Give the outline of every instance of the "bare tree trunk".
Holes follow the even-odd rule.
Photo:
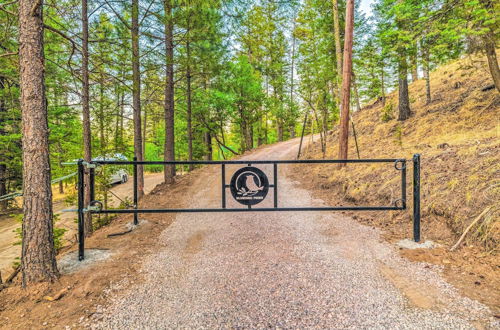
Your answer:
[[[381,74],[381,90],[382,106],[385,106],[386,101],[385,86],[385,68],[382,61]]]
[[[7,184],[6,186],[7,180],[7,168],[5,164],[0,164],[0,196],[6,195],[7,193]],[[0,203],[0,211],[5,211],[7,208],[8,203],[7,201],[3,201],[1,202]]]
[[[340,37],[340,26],[339,19],[338,0],[332,0],[333,21],[334,23],[334,32],[335,46],[336,56],[337,70],[338,78],[338,82],[337,86],[340,86],[340,79],[342,76],[343,69],[342,66],[342,51]]]
[[[337,74],[336,85],[335,89],[336,93],[332,96],[336,99],[337,106],[341,109],[341,88],[342,80],[341,80],[343,72],[343,63],[342,54],[343,50],[341,45],[339,15],[338,0],[332,0],[332,6],[334,29],[335,48],[336,58]]]
[[[418,65],[416,51],[413,51],[410,57],[411,63],[411,72],[412,82],[414,82],[418,80]]]
[[[424,50],[423,55],[423,60],[424,78],[426,82],[426,104],[430,104],[432,100],[431,94],[430,79],[430,59],[429,52],[428,50]]]
[[[399,56],[398,71],[399,96],[399,106],[398,104],[399,111],[398,120],[403,121],[409,118],[411,113],[409,100],[408,79],[407,65],[406,56],[404,53],[400,52]]]
[[[116,103],[115,124],[114,145],[114,152],[117,153],[119,152],[118,146],[120,145],[119,141],[120,131],[119,133],[120,121],[120,114],[121,116],[120,109],[120,91],[118,87],[115,87],[115,94],[117,98],[116,100],[117,104]]]
[[[88,9],[87,0],[82,0],[82,83],[83,81],[82,90],[82,109],[83,133],[84,155],[84,160],[89,163],[92,159],[91,142],[90,110],[89,101],[89,61],[88,42],[89,38],[88,29]],[[84,206],[90,205],[91,194],[89,182],[90,182],[90,171],[85,167],[85,173],[84,180],[86,183],[84,186]],[[90,213],[85,213],[84,218],[84,231],[86,236],[90,236],[93,231],[92,218]]]
[[[99,138],[100,152],[102,156],[105,156],[106,154],[105,130],[104,123],[104,76],[101,68],[99,75],[99,110],[99,116],[98,120],[99,124]]]
[[[191,161],[193,160],[193,142],[192,119],[192,103],[191,78],[190,55],[190,42],[188,38],[186,45],[187,57],[187,70],[186,74],[187,84],[187,131],[188,137],[188,160]],[[194,168],[193,164],[189,164],[188,168],[191,172]],[[189,24],[188,27],[189,30]]]
[[[500,91],[500,70],[497,58],[496,52],[495,39],[494,34],[490,32],[483,37],[483,40],[490,72],[494,82],[496,88],[499,93]]]
[[[356,110],[359,111],[361,110],[360,100],[359,96],[358,91],[356,80],[356,77],[353,71],[352,76],[352,83],[354,91],[354,97],[356,105]]]
[[[143,161],[141,123],[141,88],[139,42],[139,0],[132,0],[131,34],[132,52],[132,60],[133,82],[132,86],[133,108],[134,136],[134,153],[138,161]],[[137,169],[138,193],[140,199],[144,194],[144,179],[143,166],[138,164]]]
[[[354,21],[354,0],[347,0],[346,5],[346,17],[345,36],[343,64],[342,93],[342,100],[340,124],[339,137],[339,159],[347,159],[348,155],[349,108],[350,104],[350,88],[352,73],[352,56]],[[340,164],[340,166],[345,166],[345,164]]]
[[[0,123],[6,120],[6,116],[7,112],[6,103],[4,98],[4,94],[5,84],[3,77],[0,77],[0,90],[2,91],[0,94]],[[7,169],[6,164],[0,163],[0,196],[7,194]],[[8,201],[0,202],[0,211],[7,210]],[[0,137],[6,134],[3,128],[5,126],[0,126]],[[0,162],[5,161],[4,155],[0,153]]]
[[[283,141],[284,134],[283,130],[284,131],[283,125],[283,121],[282,119],[278,119],[278,128],[277,126],[278,140],[279,142]]]
[[[173,49],[174,51],[173,36],[172,0],[164,0],[164,9],[166,22],[165,27],[166,67],[166,79],[164,97],[165,130],[164,161],[175,161],[175,150],[174,145],[175,141],[174,128],[174,108],[175,104],[174,97],[174,73],[173,68],[174,60]],[[166,183],[173,183],[175,175],[175,165],[166,165],[164,171],[164,179]]]
[[[293,113],[294,105],[294,73],[295,61],[295,57],[296,39],[294,34],[292,32],[292,45],[291,64],[290,85],[290,106],[289,104],[290,109],[290,113]],[[290,133],[290,138],[294,138],[295,136],[295,120],[294,118],[292,124],[291,122],[289,127]],[[294,20],[294,31],[295,29],[295,18]]]
[[[28,0],[19,0],[19,55],[22,123],[23,167],[23,194],[24,198],[23,209],[24,215],[22,227],[22,254],[21,261],[23,286],[38,282],[56,280],[58,276],[54,247],[51,178],[49,157],[48,126],[44,74],[43,24],[42,1],[34,3]]]
[[[143,127],[142,134],[142,148],[143,160],[146,156],[146,142],[147,130],[147,126],[148,114],[147,107],[145,107],[143,113],[144,113],[143,124],[142,122]]]

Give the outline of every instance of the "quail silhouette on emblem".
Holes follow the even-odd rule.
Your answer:
[[[266,196],[269,189],[269,181],[263,171],[254,167],[249,166],[240,169],[232,176],[230,187],[233,198],[240,203],[246,205],[254,205],[262,201]]]
[[[264,187],[261,183],[259,177],[252,172],[244,172],[239,175],[237,179],[236,182],[242,182],[244,183],[240,187],[236,187],[238,188],[238,195],[247,196],[251,196],[256,194],[264,189]],[[239,181],[239,177],[244,176],[244,181]]]

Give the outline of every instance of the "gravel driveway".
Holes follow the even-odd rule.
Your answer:
[[[489,318],[487,308],[476,302],[462,297],[440,277],[438,268],[429,265],[412,263],[399,257],[395,247],[382,241],[378,230],[362,225],[338,213],[306,212],[251,213],[178,214],[174,223],[158,237],[164,247],[144,260],[143,271],[145,280],[137,284],[122,283],[123,293],[113,298],[109,306],[103,307],[94,319],[93,328],[153,329],[182,328],[300,328],[373,329],[463,329],[500,326]],[[220,168],[216,166],[210,175],[192,187],[193,195],[186,205],[192,207],[217,207],[220,202]],[[322,205],[323,201],[312,198],[310,194],[286,178],[286,171],[282,171],[279,180],[279,198],[281,206]],[[245,159],[268,159],[291,158],[297,147],[297,140],[293,140],[256,151]],[[272,202],[272,191],[259,207]],[[267,173],[272,182],[272,168],[260,166]],[[228,207],[236,206],[233,201],[228,193]],[[228,179],[236,168],[227,170]]]

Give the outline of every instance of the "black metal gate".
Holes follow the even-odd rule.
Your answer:
[[[134,161],[96,160],[89,162],[78,160],[78,224],[79,260],[83,260],[85,239],[84,226],[84,213],[99,214],[134,214],[134,224],[138,225],[138,214],[151,213],[219,212],[258,212],[281,211],[377,211],[406,210],[407,204],[406,182],[407,178],[407,159],[363,159],[341,160],[250,160],[214,161],[137,161],[134,157]],[[278,196],[278,165],[283,164],[348,164],[350,163],[393,163],[395,169],[401,172],[401,193],[400,198],[394,201],[393,205],[381,206],[337,206],[315,207],[280,207]],[[137,165],[191,165],[220,165],[221,171],[221,208],[142,209],[138,209],[138,192]],[[101,165],[133,165],[133,209],[103,209],[101,202],[95,200],[95,169]],[[420,242],[420,154],[415,154],[412,159],[413,167],[413,237],[415,242]],[[84,205],[85,168],[89,169],[90,205]],[[273,168],[273,179],[271,184],[264,172],[252,165],[272,164]],[[226,179],[226,165],[246,165],[234,173],[228,185]],[[254,207],[265,199],[271,188],[273,193],[273,207]],[[239,208],[228,208],[226,205],[228,189],[234,200],[247,207]]]

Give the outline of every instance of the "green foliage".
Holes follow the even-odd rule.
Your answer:
[[[57,221],[59,221],[60,214],[54,214],[53,217],[53,229],[54,247],[56,251],[63,247],[64,242],[63,241],[63,237],[67,229],[63,228],[56,227],[55,225]],[[22,233],[22,227],[19,227],[14,230],[16,236],[19,240],[14,243],[14,245],[21,245],[23,236]],[[13,214],[15,215],[10,215],[20,224],[22,224],[23,220],[23,214]]]
[[[387,122],[393,119],[394,119],[394,106],[393,104],[389,102],[382,108],[381,115],[381,119],[383,122]]]

